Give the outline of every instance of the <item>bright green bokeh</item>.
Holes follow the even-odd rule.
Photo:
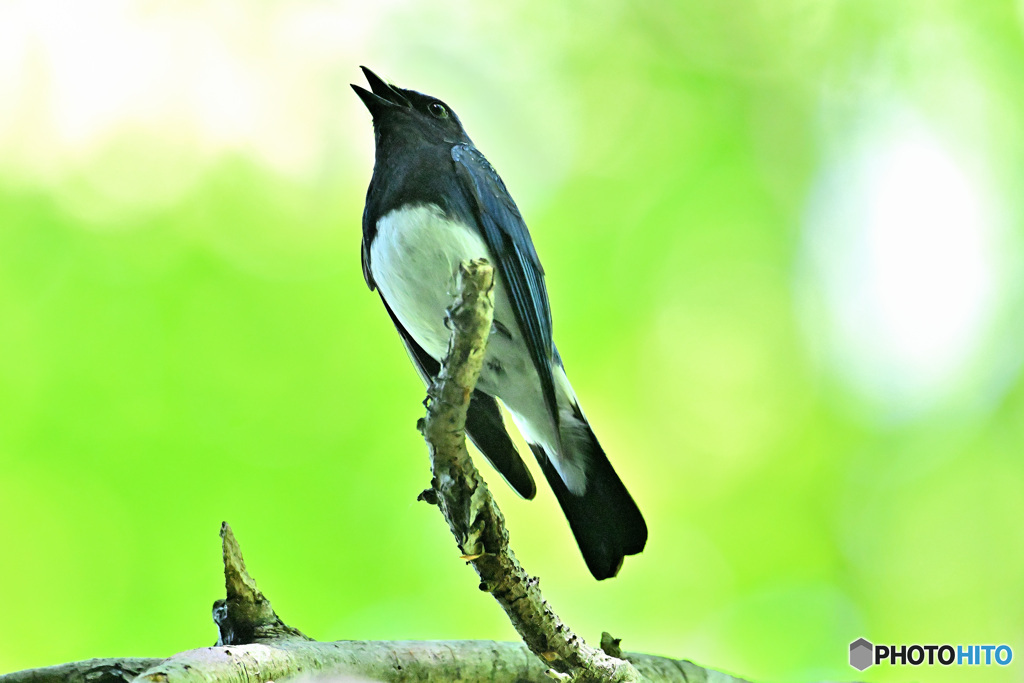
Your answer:
[[[209,606],[223,591],[217,533],[221,519],[233,524],[252,571],[284,619],[318,639],[515,639],[514,631],[462,562],[437,511],[414,500],[429,481],[428,458],[415,426],[424,392],[359,264],[360,216],[373,158],[370,119],[348,87],[363,63],[398,83],[445,98],[504,177],[525,214],[547,272],[559,346],[588,417],[650,523],[649,547],[612,581],[594,583],[546,486],[532,503],[521,501],[484,467],[508,518],[514,549],[566,621],[589,640],[611,630],[627,649],[682,657],[759,680],[1020,680],[1021,663],[1000,669],[853,670],[846,664],[848,642],[1008,643],[1024,658],[1024,410],[1020,169],[1024,167],[1024,8],[1009,2],[657,2],[579,7],[525,0],[484,9],[445,3],[222,3],[214,7],[96,2],[92,16],[72,3],[1,8],[0,96],[0,416],[0,672],[99,656],[162,656],[215,641]],[[822,266],[806,234],[851,184],[842,170],[861,136],[886,150],[894,138],[874,133],[891,108],[924,125],[988,196],[996,257],[982,262],[993,283],[956,371],[916,395],[895,377],[892,395],[841,349],[864,330],[835,335],[819,285],[858,254],[826,247]],[[927,230],[905,263],[909,274],[933,245]],[[116,37],[140,32],[139,42],[103,46],[107,29]],[[212,66],[243,64],[226,75]]]

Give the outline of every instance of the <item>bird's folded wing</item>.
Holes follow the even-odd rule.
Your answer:
[[[370,256],[369,252],[370,246],[370,241],[369,236],[373,234],[375,230],[375,226],[370,225],[371,219],[370,214],[369,203],[364,207],[363,220],[363,237],[361,251],[361,259],[362,269],[365,282],[372,292],[376,287],[370,268]]]
[[[482,153],[468,145],[455,145],[451,153],[460,187],[481,228],[484,239],[491,253],[499,261],[495,265],[507,288],[516,319],[541,382],[544,398],[557,427],[558,415],[552,372],[552,357],[553,351],[551,315],[542,267],[525,224],[514,202],[501,179]]]

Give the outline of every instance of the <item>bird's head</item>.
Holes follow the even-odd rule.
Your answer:
[[[441,100],[419,92],[400,88],[385,82],[365,66],[361,68],[370,86],[371,92],[353,83],[352,88],[370,111],[378,139],[403,139],[408,142],[421,141],[430,144],[449,144],[471,143],[454,111]]]

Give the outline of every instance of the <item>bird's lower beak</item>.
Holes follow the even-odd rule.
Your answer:
[[[353,84],[350,85],[363,102],[365,106],[369,109],[371,113],[377,113],[385,108],[394,106],[392,103],[357,85]]]

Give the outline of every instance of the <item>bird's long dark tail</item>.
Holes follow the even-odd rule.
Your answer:
[[[584,417],[581,422],[585,427],[585,439],[574,439],[579,450],[586,450],[586,491],[578,496],[568,489],[542,445],[530,445],[568,521],[588,568],[596,579],[603,580],[616,575],[626,555],[637,554],[643,550],[647,539],[647,526],[640,511],[609,461]]]

